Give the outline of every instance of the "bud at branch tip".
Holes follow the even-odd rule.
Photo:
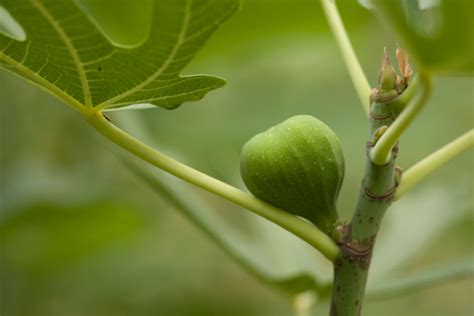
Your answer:
[[[396,87],[397,78],[397,74],[395,70],[390,62],[387,50],[386,46],[384,49],[383,61],[379,74],[379,88],[383,90],[394,90]]]

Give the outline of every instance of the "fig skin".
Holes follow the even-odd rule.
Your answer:
[[[251,138],[243,147],[241,154],[241,176],[246,186],[253,195],[265,201],[296,215],[306,218],[329,235],[333,233],[334,227],[338,220],[336,205],[337,199],[344,176],[344,159],[340,141],[335,133],[325,124],[313,116],[305,115],[297,115]]]

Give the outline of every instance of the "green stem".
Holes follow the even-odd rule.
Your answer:
[[[333,34],[338,44],[339,48],[352,81],[365,112],[368,114],[370,110],[370,100],[371,88],[357,57],[352,46],[337,8],[335,0],[321,0],[321,3],[326,16]]]
[[[396,99],[398,95],[395,90],[388,94],[394,97],[387,100],[387,92],[375,90],[372,97],[373,101],[371,108],[369,141],[367,147],[367,158],[365,175],[362,185],[357,206],[350,223],[341,228],[343,236],[340,242],[341,254],[334,264],[334,280],[331,309],[331,316],[355,316],[360,315],[365,294],[365,289],[375,240],[385,212],[390,205],[394,195],[396,186],[395,173],[395,161],[398,148],[394,146],[389,162],[384,165],[377,165],[372,162],[369,155],[373,142],[372,138],[375,132],[384,126],[390,126],[395,120],[398,109]]]
[[[408,127],[424,106],[429,98],[431,91],[431,82],[428,76],[420,74],[420,79],[422,82],[423,91],[420,97],[412,100],[387,130],[383,134],[377,142],[374,148],[371,150],[370,155],[372,162],[378,165],[383,165],[390,161],[390,153],[398,141],[399,138]]]
[[[92,111],[86,117],[88,122],[100,133],[114,143],[138,157],[159,168],[179,178],[224,198],[253,212],[271,221],[299,237],[317,249],[330,260],[333,261],[339,254],[339,249],[332,239],[314,226],[302,219],[276,207],[230,185],[205,174],[173,159],[163,154],[134,138],[123,131],[104,118],[101,112],[96,111]]]
[[[399,198],[413,187],[423,180],[426,177],[453,159],[457,157],[467,150],[474,146],[474,129],[472,129],[451,142],[430,155],[419,162],[403,173],[403,177],[395,195],[395,199]]]

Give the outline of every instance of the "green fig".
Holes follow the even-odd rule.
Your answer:
[[[241,155],[241,172],[242,178],[250,192],[257,197],[278,207],[309,220],[326,233],[331,234],[338,219],[336,204],[344,174],[344,160],[340,141],[334,132],[326,125],[314,117],[307,115],[299,115],[290,118],[279,124],[255,136],[244,145]]]

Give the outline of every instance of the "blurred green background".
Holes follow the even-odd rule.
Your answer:
[[[112,147],[73,111],[39,89],[2,70],[0,74],[1,191],[0,236],[1,247],[0,262],[1,316],[146,315],[182,316],[189,315],[292,315],[289,301],[277,291],[260,283],[229,258],[196,228],[126,169],[113,152]],[[347,166],[339,207],[347,219],[355,202],[363,172],[367,122],[317,0],[250,0],[245,2],[241,11],[222,26],[184,73],[209,73],[227,78],[229,84],[198,102],[185,104],[175,111],[156,109],[111,114],[112,118],[132,117],[166,153],[222,180],[243,187],[239,174],[239,153],[242,146],[251,136],[295,114],[311,114],[321,119],[334,129],[343,143]],[[413,212],[417,212],[417,201],[435,197],[445,203],[433,203],[433,214],[423,219],[423,225],[416,228],[421,238],[434,222],[436,233],[397,270],[416,273],[432,263],[449,262],[473,253],[473,155],[472,150],[439,171],[408,195]],[[436,78],[434,94],[426,109],[404,136],[401,145],[399,164],[406,168],[473,126],[474,79],[458,77],[454,78]],[[449,283],[391,300],[365,303],[365,315],[474,315],[474,286],[471,279]],[[340,1],[340,9],[353,43],[371,83],[375,83],[383,47],[395,48],[395,41],[370,13],[357,5],[356,1]],[[195,189],[214,207],[231,219],[238,210],[226,202]],[[410,251],[411,240],[404,239],[403,224],[398,237],[398,248],[376,248],[379,252]],[[437,211],[445,215],[453,212],[453,220],[439,225]],[[327,305],[322,302],[319,314],[326,315]],[[411,218],[408,212],[407,228]]]

